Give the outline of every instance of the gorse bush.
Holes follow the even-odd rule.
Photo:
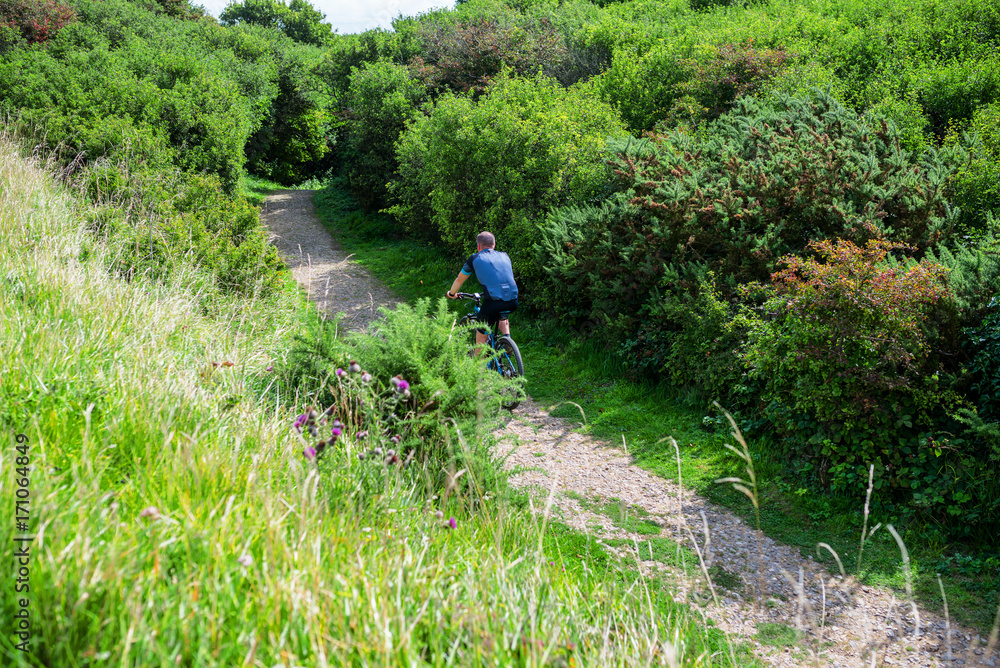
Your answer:
[[[550,302],[567,307],[566,315],[616,322],[615,334],[628,338],[642,319],[644,328],[672,328],[668,320],[656,326],[643,314],[664,291],[687,290],[694,294],[707,268],[724,280],[719,286],[728,297],[738,283],[767,279],[780,256],[804,248],[811,241],[840,236],[861,243],[878,234],[925,249],[943,238],[955,222],[944,195],[950,168],[935,150],[917,158],[901,150],[896,129],[874,118],[860,118],[822,92],[806,98],[781,97],[770,103],[743,98],[734,110],[710,127],[704,140],[681,131],[651,140],[620,140],[609,143],[615,173],[614,194],[598,205],[557,210],[544,226],[539,261],[551,278],[546,288]]]
[[[468,251],[478,231],[489,228],[498,238],[498,247],[510,253],[519,280],[530,281],[540,276],[538,268],[532,261],[531,247],[538,238],[538,222],[550,207],[591,198],[602,189],[607,171],[598,158],[608,137],[624,134],[616,114],[598,100],[584,83],[567,89],[554,80],[540,76],[529,79],[502,78],[477,102],[466,96],[442,95],[428,115],[418,116],[398,144],[399,173],[389,188],[397,203],[390,210],[408,231],[417,235],[439,239],[456,256]]]

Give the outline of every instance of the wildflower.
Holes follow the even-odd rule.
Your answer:
[[[304,456],[308,459],[312,460],[316,458],[317,454],[316,449],[308,445],[303,451]]]
[[[391,457],[395,456],[396,453],[394,449],[389,449],[386,453],[387,457]]]
[[[457,522],[455,518],[454,517],[450,517],[448,524],[448,526],[452,529],[456,529],[457,527]]]
[[[305,424],[307,416],[306,414],[300,414],[294,422],[293,426],[297,431],[301,432],[301,427]]]
[[[379,456],[380,456],[384,453],[380,447],[377,447],[372,451],[374,455]]]
[[[338,377],[345,375],[345,371],[341,368],[337,368],[334,374]]]
[[[331,431],[331,440],[336,440],[342,434],[342,430],[338,427],[334,426]]]
[[[401,441],[401,437],[398,435],[393,435],[389,440],[395,444],[399,444]]]
[[[159,519],[161,515],[160,511],[154,506],[149,506],[144,509],[140,512],[139,516],[144,518],[149,517],[155,520]]]
[[[366,371],[362,373],[361,378],[362,382],[367,383],[371,382],[372,378],[373,378],[371,374]]]
[[[407,391],[409,387],[409,383],[404,380],[399,380],[396,386],[396,391],[399,393],[403,393]]]
[[[272,372],[274,368],[273,365],[271,365],[267,367],[265,371],[268,372]]]
[[[332,424],[332,427],[336,428],[341,429],[345,426],[344,425],[339,419],[335,419]]]
[[[349,373],[360,373],[362,370],[359,364],[355,360],[351,360],[348,369]]]
[[[443,512],[439,510],[435,512],[435,517],[438,519],[443,519]]]
[[[368,430],[364,430],[357,433],[356,438],[359,440],[364,440],[368,435]]]
[[[253,565],[253,559],[251,555],[247,554],[242,554],[237,560],[238,563],[243,566],[248,568]]]
[[[398,384],[402,379],[402,375],[398,375],[390,379],[390,382],[394,387],[399,385]]]

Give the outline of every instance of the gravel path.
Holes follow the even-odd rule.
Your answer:
[[[865,586],[832,573],[794,549],[762,536],[758,547],[758,532],[727,510],[713,505],[694,493],[632,464],[621,444],[611,445],[575,432],[568,421],[550,416],[530,399],[514,411],[504,431],[508,468],[524,471],[513,477],[514,485],[533,488],[544,498],[555,488],[554,514],[567,524],[605,541],[625,538],[627,547],[606,547],[662,586],[675,599],[704,608],[723,630],[750,643],[758,656],[773,666],[1000,666],[1000,655],[974,632],[948,624],[943,617],[918,608],[920,631],[917,636],[911,604],[898,598],[891,590]],[[661,525],[660,536],[669,537],[700,552],[715,581],[710,590],[704,577],[693,577],[652,559],[646,543],[651,535],[626,532],[594,507],[615,499],[621,512]],[[756,636],[761,624],[781,624],[786,634],[801,631],[800,639],[784,649],[760,643]]]
[[[644,548],[604,546],[611,552],[638,565],[640,571],[676,599],[704,608],[723,630],[750,644],[762,661],[777,666],[1000,666],[996,645],[972,631],[950,625],[942,617],[919,609],[919,631],[910,603],[899,599],[891,590],[865,586],[833,574],[794,549],[762,536],[758,547],[758,532],[727,510],[712,505],[696,494],[634,465],[619,444],[608,444],[575,432],[571,423],[551,416],[530,399],[513,412],[501,433],[507,467],[523,470],[513,478],[513,484],[531,488],[546,496],[555,487],[554,511],[568,526],[597,535],[602,542],[620,538],[641,546],[651,536],[626,532],[594,509],[603,502],[620,499],[620,510],[659,524],[661,535],[695,547],[713,576],[714,584],[656,561]],[[314,210],[311,191],[287,190],[274,192],[266,201],[261,218],[294,277],[327,314],[344,313],[343,325],[351,330],[364,330],[377,315],[378,306],[398,304],[399,299],[353,261],[319,222]],[[769,629],[800,629],[801,637],[784,648],[760,643],[757,634],[763,624],[783,625]]]
[[[261,220],[270,233],[270,240],[290,269],[295,280],[305,289],[321,310],[331,316],[339,312],[344,313],[341,323],[346,329],[356,331],[364,330],[377,315],[378,306],[395,306],[400,300],[372,276],[365,268],[350,260],[350,256],[332,237],[317,217],[312,199],[314,191],[304,190],[278,190],[267,197],[261,215]]]

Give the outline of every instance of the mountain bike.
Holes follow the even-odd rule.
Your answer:
[[[495,353],[488,363],[488,368],[495,371],[505,378],[510,379],[522,377],[524,373],[522,357],[516,344],[509,335],[497,335],[484,323],[479,323],[476,317],[479,313],[482,297],[480,293],[466,293],[458,292],[456,298],[473,300],[472,310],[459,320],[459,325],[475,323],[485,329],[487,336],[487,343]],[[520,404],[520,396],[513,389],[502,395],[501,404],[504,408],[511,410]],[[501,320],[506,319],[509,313],[501,311]]]

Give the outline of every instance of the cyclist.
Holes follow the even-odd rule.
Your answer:
[[[513,312],[517,307],[518,291],[514,276],[510,259],[507,254],[496,250],[494,235],[486,230],[477,235],[477,252],[470,256],[445,296],[451,299],[457,298],[456,294],[470,275],[474,274],[485,290],[477,319],[505,335],[509,335],[509,321],[505,318],[501,320],[501,312]],[[485,330],[479,328],[476,333],[476,344],[483,344],[488,340]]]

